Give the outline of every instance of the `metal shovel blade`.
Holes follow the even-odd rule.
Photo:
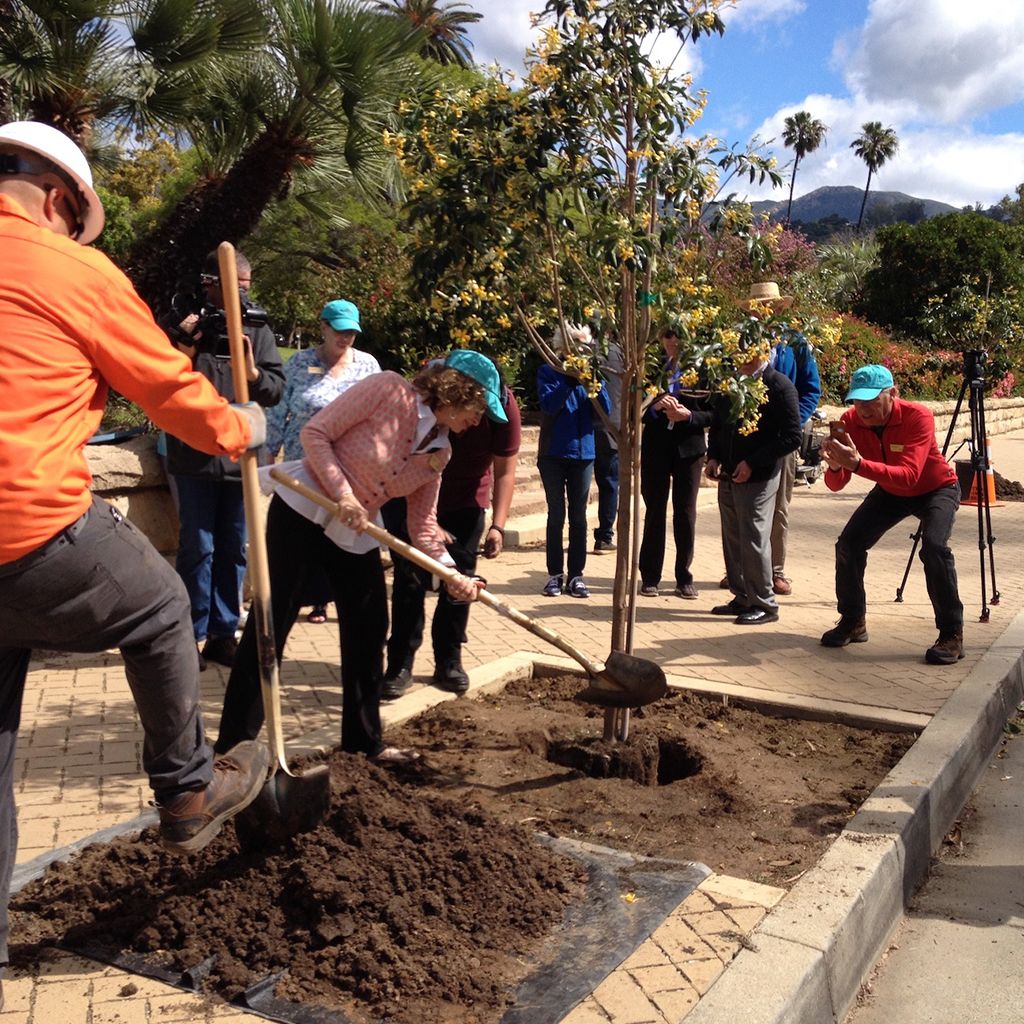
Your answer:
[[[250,845],[258,837],[276,841],[281,841],[303,833],[313,831],[327,816],[330,806],[330,774],[328,765],[318,765],[296,776],[279,769],[268,779],[254,801],[237,817],[236,826],[244,845]]]
[[[588,686],[576,695],[577,699],[608,708],[633,708],[647,705],[664,697],[669,692],[666,677],[662,668],[652,661],[621,652],[611,652],[601,671],[593,675]]]

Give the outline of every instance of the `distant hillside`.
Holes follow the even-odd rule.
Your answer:
[[[794,199],[791,217],[792,222],[812,223],[835,215],[853,224],[857,221],[863,196],[863,188],[851,186],[826,186]],[[866,216],[873,210],[884,209],[919,203],[923,204],[924,217],[929,218],[945,213],[958,212],[958,208],[938,201],[917,198],[901,192],[872,190],[868,196]],[[785,217],[787,198],[777,200],[756,201],[751,204],[754,214],[767,213],[775,219]]]

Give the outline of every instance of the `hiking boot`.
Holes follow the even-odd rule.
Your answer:
[[[566,593],[575,598],[589,598],[589,591],[582,576],[578,576],[571,579],[568,585]]]
[[[851,643],[860,643],[867,642],[868,638],[864,616],[855,619],[843,616],[835,627],[825,632],[822,636],[820,642],[823,646],[836,648],[845,646]]]
[[[228,668],[232,668],[237,651],[238,643],[232,635],[208,638],[201,654],[206,661],[217,663]]]
[[[404,695],[411,687],[413,683],[412,673],[409,668],[404,668],[393,674],[389,671],[382,680],[381,699],[388,700],[396,699]]]
[[[227,820],[249,805],[259,793],[267,777],[269,758],[267,747],[262,743],[248,739],[238,744],[225,754],[215,758],[212,781],[204,788],[181,793],[158,805],[160,841],[170,850],[182,853],[195,853],[209,844]]]
[[[694,584],[688,583],[674,588],[674,596],[690,600],[698,599],[699,593]]]
[[[654,584],[642,584],[639,590],[639,595],[647,597],[658,597],[660,592],[658,586]]]
[[[616,545],[610,540],[595,539],[593,550],[593,554],[613,553],[616,549]]]
[[[773,590],[776,595],[789,596],[792,592],[792,587],[790,579],[781,574],[775,574],[773,578]]]
[[[560,596],[564,591],[564,575],[554,575],[550,576],[542,591],[543,596]]]
[[[941,631],[937,640],[925,653],[925,659],[927,663],[935,665],[952,665],[964,657],[962,632]]]
[[[468,675],[457,659],[440,664],[435,670],[433,678],[433,685],[443,691],[455,694],[463,694],[468,690],[470,681]]]

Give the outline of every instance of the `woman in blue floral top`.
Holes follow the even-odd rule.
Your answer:
[[[327,303],[321,314],[321,344],[313,348],[300,351],[285,364],[285,390],[280,403],[267,411],[267,449],[274,459],[282,448],[284,460],[302,459],[304,455],[300,438],[301,431],[309,419],[359,380],[379,372],[381,368],[375,357],[356,348],[354,343],[361,330],[358,308],[351,302],[339,299]],[[312,623],[324,623],[329,590],[325,579],[317,583],[309,597],[314,608],[307,618]]]

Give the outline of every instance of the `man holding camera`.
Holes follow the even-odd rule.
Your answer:
[[[105,215],[84,156],[71,139],[52,127],[33,121],[0,125],[0,430],[0,875],[0,973],[8,961],[8,900],[18,836],[14,791],[17,732],[30,659],[34,648],[93,653],[119,647],[144,733],[143,762],[159,808],[161,840],[179,853],[200,850],[214,838],[224,821],[251,802],[264,782],[269,759],[263,744],[243,742],[216,761],[205,738],[198,700],[199,682],[183,585],[161,556],[117,509],[93,495],[84,446],[100,425],[109,386],[142,406],[162,428],[176,431],[199,448],[234,458],[260,443],[265,431],[262,409],[229,406],[183,357],[168,350],[165,338],[126,277],[102,253],[88,246],[101,232]]]
[[[900,400],[890,370],[882,365],[865,365],[854,372],[846,399],[852,406],[833,427],[821,450],[828,466],[824,478],[829,490],[841,491],[855,474],[876,484],[844,527],[836,545],[836,591],[840,622],[821,636],[822,645],[834,648],[867,641],[864,577],[869,549],[891,528],[912,514],[921,521],[921,558],[939,637],[924,655],[928,664],[951,665],[963,657],[963,607],[959,597],[954,556],[948,544],[960,498],[956,473],[938,449],[933,414],[925,406]]]
[[[246,564],[244,505],[239,464],[224,456],[207,454],[170,435],[167,446],[167,464],[178,491],[179,541],[176,567],[190,597],[193,631],[197,645],[206,639],[198,658],[201,669],[211,660],[230,668],[236,649],[235,635],[241,615],[241,590]],[[191,359],[193,367],[213,384],[218,393],[232,401],[234,393],[216,250],[206,257],[201,280],[205,301],[182,318],[180,311],[160,322],[176,348]],[[241,253],[235,253],[246,343],[246,369],[251,399],[264,408],[276,405],[284,391],[284,369],[265,313],[247,299],[252,275],[250,263]]]

